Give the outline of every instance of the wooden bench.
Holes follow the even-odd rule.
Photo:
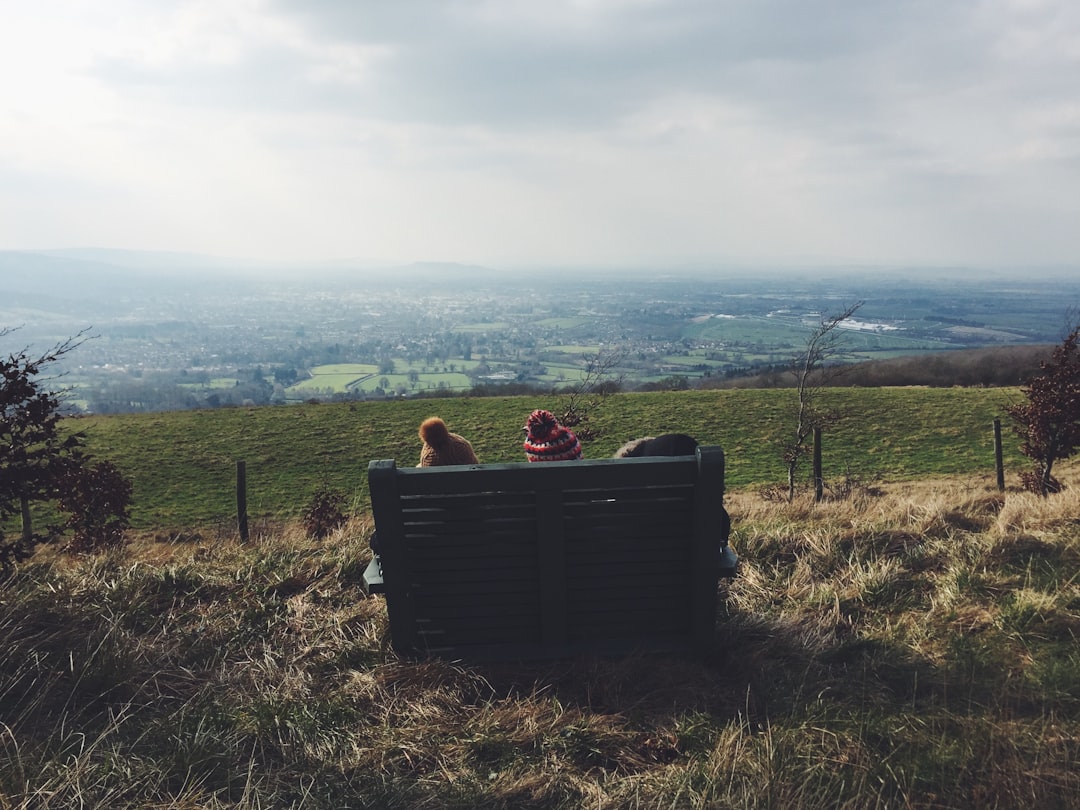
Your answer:
[[[704,446],[693,456],[397,469],[394,460],[371,461],[368,474],[379,552],[363,575],[368,592],[386,595],[392,646],[398,653],[475,660],[560,657],[582,654],[704,650],[714,638],[718,576],[733,576],[737,558],[727,545],[728,521],[724,506],[724,455],[721,448]]]

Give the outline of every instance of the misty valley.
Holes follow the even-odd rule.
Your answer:
[[[638,272],[504,272],[454,265],[419,265],[381,270],[342,268],[270,273],[246,268],[119,266],[100,261],[7,252],[0,255],[7,293],[0,304],[0,324],[16,328],[2,348],[49,345],[83,331],[86,338],[60,369],[73,408],[96,413],[147,411],[318,400],[359,399],[554,388],[575,383],[601,358],[605,375],[626,390],[661,390],[712,386],[790,364],[821,319],[859,301],[864,302],[845,326],[841,363],[924,355],[981,347],[1050,344],[1059,340],[1070,309],[1080,302],[1080,282],[1060,274],[1027,277],[971,271],[865,270]]]

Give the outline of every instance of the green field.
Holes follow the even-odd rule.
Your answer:
[[[733,346],[745,347],[757,344],[772,351],[789,352],[791,347],[802,347],[806,341],[809,326],[800,320],[777,317],[742,316],[738,317],[711,318],[694,323],[685,330],[685,336],[703,340],[719,341]],[[949,347],[944,342],[929,339],[908,337],[904,332],[890,331],[877,332],[852,329],[843,329],[845,351],[855,354],[871,352],[903,350],[906,354]]]
[[[521,461],[520,430],[527,414],[535,407],[559,408],[559,398],[508,397],[313,404],[88,417],[72,420],[72,425],[87,432],[90,453],[115,462],[134,482],[133,524],[141,528],[193,526],[229,519],[234,512],[235,464],[245,460],[251,515],[284,516],[299,514],[314,491],[324,485],[351,494],[357,508],[367,507],[366,468],[369,459],[393,458],[403,465],[417,464],[420,444],[415,431],[426,416],[440,414],[453,430],[471,439],[482,462]],[[849,416],[825,436],[823,456],[826,477],[880,475],[897,481],[944,474],[993,477],[992,420],[1021,395],[1014,389],[832,389],[824,394]],[[602,436],[585,446],[586,457],[607,457],[629,438],[671,431],[688,432],[703,442],[722,445],[728,454],[728,484],[736,488],[781,482],[785,473],[775,444],[795,405],[791,390],[733,390],[621,394],[608,398],[592,419]],[[1024,464],[1014,435],[1005,429],[1005,459],[1011,475]]]
[[[325,391],[344,392],[373,378],[379,379],[378,366],[373,364],[334,364],[315,367],[311,371],[311,377],[287,388],[290,397],[303,398]]]
[[[508,328],[509,324],[505,322],[483,322],[479,323],[473,323],[460,325],[453,327],[452,331],[459,333],[472,333],[495,332],[504,330]]]
[[[577,356],[593,356],[597,354],[601,351],[601,347],[597,345],[565,344],[567,345],[552,345],[544,347],[541,352],[541,356],[548,354],[569,354]]]
[[[539,326],[563,329],[575,329],[586,325],[590,322],[588,318],[584,317],[559,317],[555,318],[551,318],[541,319],[535,323]]]
[[[411,393],[442,388],[458,391],[470,389],[474,383],[463,371],[477,367],[479,361],[458,359],[451,362],[429,365],[419,362],[396,360],[394,373],[380,373],[378,365],[356,363],[321,365],[310,370],[311,377],[286,388],[287,399],[297,401],[329,394],[340,394],[357,391],[369,394],[380,388],[392,393],[400,389]]]

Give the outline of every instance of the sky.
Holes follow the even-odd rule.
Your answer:
[[[831,263],[1018,266],[1080,264],[1080,2],[1066,0],[382,0],[0,0],[0,251],[93,247],[186,252],[262,260],[448,261],[492,266]]]

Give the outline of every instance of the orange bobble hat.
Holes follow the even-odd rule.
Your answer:
[[[575,460],[582,459],[582,448],[579,440],[571,430],[561,425],[551,411],[537,409],[533,411],[528,418],[525,427],[526,438],[523,446],[529,462]]]
[[[420,457],[420,467],[478,464],[478,459],[469,441],[457,434],[450,432],[442,419],[438,417],[429,417],[419,426],[419,436],[423,442]]]

